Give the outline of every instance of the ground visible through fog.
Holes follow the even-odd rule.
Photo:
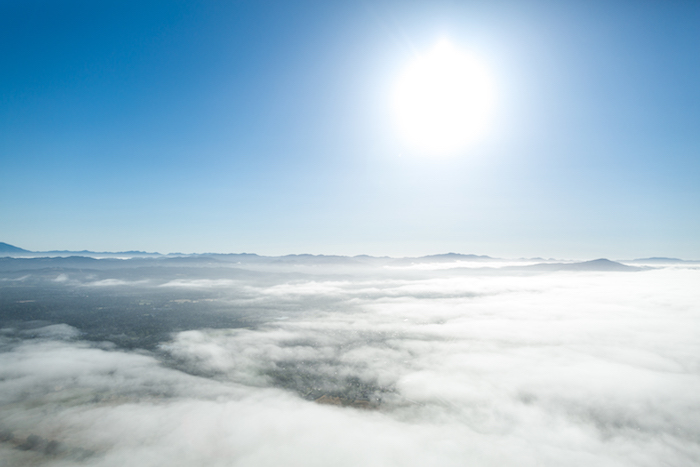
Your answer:
[[[507,261],[450,254],[429,258],[256,257],[252,255],[213,255],[188,257],[116,259],[68,258],[0,258],[0,466],[39,465],[64,466],[496,466],[692,466],[700,464],[700,263],[676,261],[614,262]]]

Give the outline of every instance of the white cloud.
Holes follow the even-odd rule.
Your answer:
[[[303,311],[255,329],[199,329],[179,333],[162,347],[163,357],[56,339],[71,330],[54,328],[34,334],[39,338],[21,341],[6,339],[0,358],[1,429],[14,435],[0,453],[15,461],[70,465],[83,453],[88,466],[158,465],[441,466],[618,466],[697,465],[700,460],[700,314],[699,270],[669,268],[636,272],[530,274],[448,275],[426,272],[417,277],[357,274],[353,277],[299,280],[179,282],[229,290],[231,300],[254,300],[266,309],[293,301]],[[380,400],[373,411],[320,405],[304,398],[325,394]],[[62,451],[52,457],[41,453],[48,440],[61,441]],[[32,433],[46,441],[26,451],[17,448]]]
[[[194,288],[216,288],[229,287],[235,284],[235,281],[227,279],[177,279],[166,282],[160,285],[160,287],[171,287]]]
[[[149,283],[149,280],[129,281],[118,279],[108,278],[110,279],[106,279],[88,282],[82,283],[81,285],[93,287],[104,287],[127,286],[131,286],[144,285]]]

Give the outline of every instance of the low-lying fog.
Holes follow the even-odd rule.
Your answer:
[[[454,255],[412,259],[312,257],[304,256],[273,258],[219,255],[153,259],[0,258],[0,465],[189,466],[696,466],[700,461],[700,263],[689,262],[576,262],[512,261]]]

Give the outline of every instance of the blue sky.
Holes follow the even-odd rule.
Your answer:
[[[627,258],[654,256],[700,257],[700,3],[694,1],[290,2],[260,1],[150,2],[0,1],[0,240],[32,250],[65,249],[225,252],[417,255],[452,251],[500,256],[597,257]],[[403,67],[442,37],[479,56],[494,78],[498,102],[488,135],[453,157],[428,157],[406,146],[396,134],[388,99]]]

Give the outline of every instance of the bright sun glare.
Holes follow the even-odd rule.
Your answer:
[[[405,141],[412,147],[420,151],[431,154],[449,154],[463,148],[483,134],[492,112],[494,96],[492,79],[484,66],[473,56],[457,48],[446,40],[442,40],[430,51],[411,62],[400,77],[395,89],[393,102],[399,131]]]

